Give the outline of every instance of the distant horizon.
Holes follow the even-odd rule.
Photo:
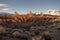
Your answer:
[[[60,11],[60,9],[47,9],[49,10],[41,11],[36,11],[34,12],[30,10],[30,11],[23,13],[25,12],[21,13],[17,11],[11,12],[9,12],[5,11],[0,11],[0,13],[3,12],[2,13],[6,12],[4,13],[9,13],[14,14],[14,12],[16,12],[22,14],[26,14],[30,12],[31,11],[33,13],[43,12],[50,11]]]
[[[15,14],[15,12],[17,12],[19,14],[27,14],[31,12],[37,14],[38,12],[38,14],[42,12],[43,11],[34,12],[30,10],[30,11],[25,13],[21,13],[17,11],[14,11],[13,13],[11,12],[3,11],[1,12],[0,10],[0,13],[6,13]],[[43,13],[49,11],[59,11],[60,13],[60,9],[49,9],[44,11],[43,12]]]

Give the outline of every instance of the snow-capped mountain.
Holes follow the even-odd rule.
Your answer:
[[[53,15],[60,15],[60,10],[48,10],[44,12],[41,14]]]

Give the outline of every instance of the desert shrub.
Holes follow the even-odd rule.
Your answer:
[[[21,33],[18,31],[16,31],[12,33],[13,37],[20,37]]]
[[[11,28],[6,28],[7,33],[9,33],[9,34],[13,32],[13,29]]]
[[[4,27],[0,26],[0,33],[6,33],[6,31]]]

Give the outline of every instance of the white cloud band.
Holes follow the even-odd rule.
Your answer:
[[[0,6],[8,6],[8,4],[0,4]]]
[[[7,11],[14,10],[11,8],[5,8],[1,10]]]

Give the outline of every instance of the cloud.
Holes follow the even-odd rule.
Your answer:
[[[7,11],[14,10],[11,8],[5,8],[1,10]]]
[[[0,6],[4,6],[7,7],[9,5],[7,4],[0,4]]]

